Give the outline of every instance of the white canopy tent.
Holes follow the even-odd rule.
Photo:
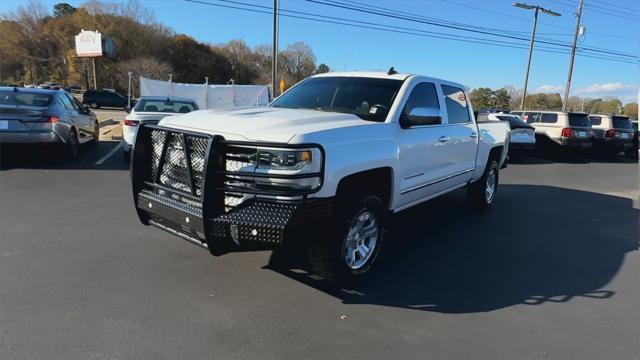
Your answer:
[[[215,85],[178,83],[166,81],[159,81],[140,77],[140,90],[141,96],[167,96],[182,97],[194,99],[200,109],[229,108],[236,107],[259,106],[264,106],[268,104],[269,100],[269,90],[267,85]]]

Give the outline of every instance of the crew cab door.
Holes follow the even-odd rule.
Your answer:
[[[446,135],[446,129],[441,112],[442,108],[436,85],[430,82],[421,82],[416,84],[410,93],[400,115],[399,143],[400,149],[400,193],[397,204],[399,208],[409,206],[433,196],[445,189],[442,179],[447,177],[448,156],[447,141],[442,141]],[[426,124],[409,123],[408,118],[413,112],[421,109],[432,109],[440,114],[439,119]]]
[[[445,134],[447,138],[447,166],[446,171],[451,178],[446,183],[452,187],[468,182],[472,177],[475,164],[478,146],[479,136],[491,136],[487,134],[479,134],[477,125],[473,120],[468,100],[463,89],[445,84],[441,84],[441,89],[444,97],[446,121],[445,130]]]

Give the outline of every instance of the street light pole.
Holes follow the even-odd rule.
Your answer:
[[[132,75],[132,71],[128,71],[128,99],[127,108],[131,108],[131,93]]]
[[[580,33],[581,24],[580,26],[581,15],[583,4],[583,0],[579,0],[578,11],[577,9],[576,18],[577,18],[571,53],[569,68],[568,72],[567,81],[565,88],[565,92],[564,96],[563,101],[562,111],[566,111],[569,94],[570,90],[574,61],[578,36]]]
[[[532,30],[529,49],[527,65],[525,75],[524,88],[520,108],[524,111],[525,106],[530,68],[532,57],[532,51],[534,46],[537,23],[538,13],[541,11],[546,14],[554,16],[559,16],[561,15],[550,10],[543,8],[538,5],[530,5],[523,3],[513,3],[513,6],[525,9],[530,10],[534,9],[533,27]]]
[[[279,0],[274,0],[273,5],[273,33],[272,56],[272,87],[271,89],[273,99],[276,97],[277,81],[278,54],[278,4]]]

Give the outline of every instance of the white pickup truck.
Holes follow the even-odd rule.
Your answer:
[[[236,109],[222,111],[204,110],[166,118],[157,125],[144,125],[139,129],[132,156],[131,173],[135,206],[142,223],[155,226],[207,249],[214,255],[262,247],[274,248],[303,243],[308,249],[310,265],[316,273],[331,281],[346,282],[359,279],[369,271],[382,245],[386,221],[391,215],[456,189],[467,187],[469,202],[481,208],[489,208],[496,198],[500,168],[505,165],[510,135],[509,125],[503,122],[486,122],[477,124],[463,86],[449,81],[391,71],[387,73],[329,73],[306,78],[265,107]]]

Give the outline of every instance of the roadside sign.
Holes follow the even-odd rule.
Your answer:
[[[82,30],[79,34],[75,36],[76,53],[78,57],[91,57],[102,56],[102,36],[99,32],[95,31],[88,31]]]

